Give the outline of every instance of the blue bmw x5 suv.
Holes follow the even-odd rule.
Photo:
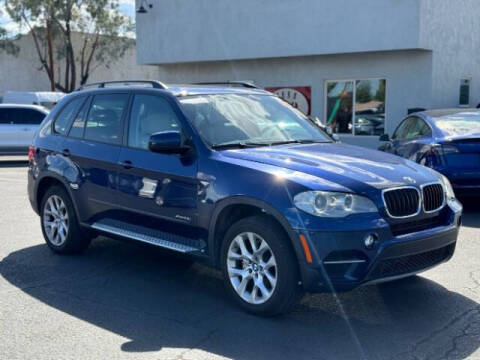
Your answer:
[[[248,84],[168,85],[152,81],[139,84],[93,84],[64,98],[43,122],[34,139],[29,153],[28,192],[33,209],[40,215],[42,231],[48,245],[56,254],[76,253],[85,250],[93,237],[99,234],[140,241],[185,254],[222,270],[228,291],[248,312],[271,315],[289,311],[303,292],[348,290],[360,285],[411,276],[450,259],[454,252],[462,210],[447,179],[433,170],[397,156],[335,142],[301,113],[274,95]]]

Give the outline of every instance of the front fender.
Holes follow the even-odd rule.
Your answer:
[[[221,212],[227,207],[231,205],[247,205],[256,207],[262,210],[262,212],[273,217],[282,227],[288,236],[299,261],[304,261],[305,257],[301,244],[298,238],[298,234],[294,231],[287,219],[274,207],[265,201],[246,196],[233,196],[219,201],[214,210],[210,221],[208,234],[208,245],[210,256],[214,263],[214,266],[219,266],[216,254],[217,245],[215,241],[215,228]]]

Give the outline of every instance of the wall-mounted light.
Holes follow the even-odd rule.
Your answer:
[[[142,0],[140,4],[140,5],[136,11],[139,14],[143,14],[148,13],[147,7],[149,9],[151,9],[153,8],[153,4],[149,3],[148,4],[146,0]]]

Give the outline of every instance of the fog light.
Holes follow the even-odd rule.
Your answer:
[[[378,238],[376,234],[370,234],[366,236],[364,240],[365,247],[368,249],[372,249],[374,246]]]

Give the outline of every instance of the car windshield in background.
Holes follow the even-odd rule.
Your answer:
[[[331,142],[330,138],[298,111],[277,97],[265,95],[217,94],[213,95],[190,96],[179,99],[185,113],[204,140],[213,147],[260,146],[293,143],[304,143]]]
[[[435,122],[436,126],[447,136],[469,135],[470,134],[480,133],[480,112],[465,112],[446,116],[438,118]]]

